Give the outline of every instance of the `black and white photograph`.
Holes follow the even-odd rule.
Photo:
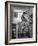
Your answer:
[[[18,3],[14,2],[6,2],[5,9],[5,42],[6,44],[10,44],[13,43],[11,44],[18,43],[25,43],[36,42],[36,16],[37,16],[36,12],[37,12],[36,8],[37,6],[36,5],[38,4],[34,3],[29,3],[17,2]]]
[[[26,7],[20,6],[16,6],[10,5],[10,13],[11,17],[10,15],[10,21],[11,29],[10,29],[12,32],[12,38],[16,38],[14,39],[21,38],[32,38],[32,33],[33,35],[32,31],[33,32],[32,28],[33,30],[33,7],[24,6]]]

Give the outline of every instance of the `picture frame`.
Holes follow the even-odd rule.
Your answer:
[[[12,44],[19,44],[32,43],[36,43],[37,41],[37,3],[34,3],[30,2],[32,3],[28,2],[18,2],[10,1],[6,1],[5,4],[5,44],[9,45]]]

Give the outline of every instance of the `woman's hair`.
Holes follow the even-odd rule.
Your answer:
[[[25,22],[27,21],[25,17],[24,16],[26,13],[24,11],[22,17],[21,16],[22,21],[26,21]]]
[[[27,14],[27,12],[23,12],[23,14]]]

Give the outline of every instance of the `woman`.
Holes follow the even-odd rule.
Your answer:
[[[18,37],[21,38],[27,37],[26,34],[27,31],[28,33],[28,20],[27,20],[25,15],[28,13],[23,12],[22,18],[21,16],[22,21],[23,22],[19,23],[19,29],[18,30],[19,32],[18,35],[19,33]]]

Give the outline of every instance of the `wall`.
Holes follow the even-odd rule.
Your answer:
[[[5,46],[5,2],[6,0],[0,0],[0,46]],[[20,45],[18,44],[18,45],[13,45],[13,46],[38,46],[38,43],[31,43],[31,44],[21,44]],[[35,2],[38,3],[38,0],[17,0],[17,1],[22,1],[22,2]],[[13,1],[16,1],[16,0],[13,0]],[[12,46],[10,45],[10,46]],[[37,10],[38,11],[38,10]],[[37,14],[38,15],[38,14]],[[37,17],[38,17],[38,16]],[[38,23],[38,22],[37,22]],[[37,25],[38,25],[38,24]],[[38,33],[37,33],[38,34]],[[7,46],[7,45],[6,45]]]
[[[37,5],[37,43],[38,41],[38,3]]]

